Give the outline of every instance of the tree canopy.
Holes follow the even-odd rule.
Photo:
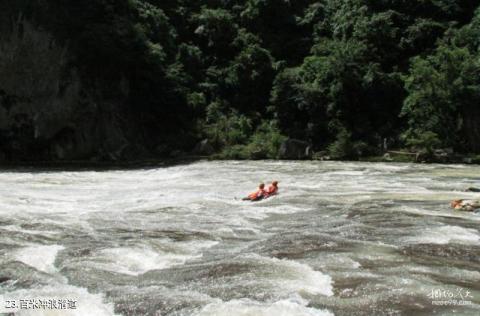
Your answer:
[[[308,141],[316,151],[329,151],[334,156],[341,158],[377,153],[385,138],[398,147],[418,145],[426,140],[438,147],[451,147],[460,152],[480,152],[480,11],[474,1],[464,0],[249,0],[245,1],[229,0],[93,0],[70,2],[55,0],[6,0],[1,3],[0,46],[5,53],[16,41],[7,35],[29,23],[66,54],[57,75],[62,87],[78,79],[78,96],[72,102],[85,109],[82,115],[87,119],[99,111],[113,113],[122,129],[124,142],[138,145],[151,155],[163,155],[174,150],[190,150],[199,139],[208,138],[230,157],[273,157],[280,138],[290,137]],[[0,129],[1,151],[14,153],[19,143],[36,140],[34,135],[15,134],[6,122]],[[11,85],[21,84],[22,78],[19,74],[16,82],[0,79],[1,104],[7,113],[21,96]],[[0,56],[0,72],[10,69],[5,58]],[[48,92],[57,98],[64,93],[61,87]],[[28,69],[28,61],[18,60]],[[42,58],[31,53],[28,58]],[[74,135],[80,132],[72,127]]]

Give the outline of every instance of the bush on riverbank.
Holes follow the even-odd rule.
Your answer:
[[[281,146],[282,142],[286,140],[285,136],[281,135],[275,123],[271,121],[264,121],[248,139],[245,144],[227,145],[216,155],[213,157],[220,159],[277,159],[280,146]]]

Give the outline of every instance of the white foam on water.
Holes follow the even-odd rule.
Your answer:
[[[330,276],[314,270],[308,265],[289,260],[263,257],[256,255],[247,255],[245,259],[257,261],[256,265],[264,268],[254,272],[257,279],[265,278],[261,281],[271,284],[273,289],[278,289],[279,291],[296,294],[304,292],[309,294],[331,296],[333,295],[333,289],[332,280]]]
[[[222,238],[233,238],[238,237],[238,236],[231,227],[220,227],[214,230],[215,237],[216,236],[218,236]]]
[[[314,271],[310,266],[292,261],[287,260],[271,259],[276,260],[280,263],[290,268],[295,272],[290,275],[285,275],[283,280],[279,283],[282,287],[299,292],[306,292],[312,294],[321,294],[327,296],[332,296],[333,292],[332,281],[331,277],[318,271]]]
[[[361,264],[357,261],[351,258],[350,254],[338,253],[331,254],[326,254],[322,255],[320,259],[315,262],[317,264],[321,266],[327,266],[331,269],[338,270],[346,270],[357,269],[361,268]],[[334,244],[331,246],[336,247],[336,245]]]
[[[59,234],[58,232],[50,231],[44,231],[36,230],[24,229],[17,225],[9,225],[5,226],[2,226],[1,229],[13,232],[17,232],[21,233],[34,235],[51,236],[55,236]]]
[[[416,214],[435,216],[449,217],[454,218],[468,218],[469,220],[480,221],[480,215],[470,212],[466,212],[458,211],[451,209],[449,205],[446,205],[444,210],[435,211],[429,210],[413,207],[408,206],[404,206],[398,207],[399,211]],[[444,198],[443,201],[447,201]]]
[[[163,269],[184,264],[187,260],[200,257],[201,256],[189,255],[181,255],[158,251],[146,248],[119,248],[105,249],[99,252],[95,257],[94,267],[108,271],[130,275],[140,275],[150,270]]]
[[[407,238],[407,242],[420,243],[445,244],[452,242],[458,242],[466,244],[480,244],[480,235],[477,230],[473,229],[465,228],[457,226],[451,226],[449,225],[436,228],[427,228],[421,235],[413,237]]]
[[[103,295],[99,294],[91,294],[85,289],[67,285],[54,285],[44,287],[25,290],[21,290],[5,293],[0,296],[0,313],[15,313],[16,316],[103,316],[115,316],[113,303],[105,303]],[[26,309],[5,309],[4,302],[8,300],[16,301],[17,305],[20,304],[20,300],[31,300],[38,302],[41,300],[65,300],[69,300],[75,304],[67,304],[65,309],[32,308]]]
[[[177,251],[181,251],[182,253],[191,254],[197,254],[204,250],[212,247],[218,244],[219,244],[219,242],[214,240],[192,240],[190,241],[178,242],[174,242],[169,245],[173,246]]]
[[[326,172],[325,175],[328,176],[335,176],[333,177],[340,176],[361,176],[365,174],[365,172],[361,171],[355,171],[351,170],[353,171],[338,171]]]
[[[54,265],[58,252],[66,248],[60,245],[42,245],[40,246],[30,246],[22,248],[16,251],[13,255],[14,259],[21,262],[33,267],[38,270],[48,273],[55,273],[57,270]]]
[[[185,264],[188,260],[197,259],[202,257],[202,250],[212,247],[219,243],[216,241],[190,241],[186,242],[172,242],[164,245],[165,251],[147,246],[123,247],[104,249],[93,256],[91,263],[93,267],[108,271],[130,275],[139,275],[151,270],[159,270]]]
[[[240,215],[245,219],[250,220],[262,220],[266,219],[275,214],[290,214],[310,211],[312,208],[305,208],[289,205],[269,205],[263,203],[269,203],[268,199],[260,202],[247,202],[246,207],[243,207]],[[251,226],[251,223],[246,222],[245,225]]]
[[[271,303],[264,303],[245,299],[235,300],[225,302],[217,302],[206,305],[204,308],[194,315],[197,316],[333,316],[334,314],[327,310],[320,310],[309,307],[307,307],[307,301],[289,300],[283,300]]]

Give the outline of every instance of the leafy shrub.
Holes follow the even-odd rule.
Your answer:
[[[232,146],[247,143],[248,140],[253,131],[252,120],[244,115],[239,114],[235,111],[231,111],[230,114],[226,115],[221,112],[219,108],[219,103],[212,103],[207,109],[207,116],[210,120],[206,124],[204,129],[207,136],[212,142],[212,143],[218,147]]]
[[[405,143],[409,146],[412,146],[417,149],[424,150],[429,154],[432,154],[435,148],[436,149],[437,148],[442,144],[437,134],[433,132],[429,131],[427,131],[415,137],[407,139]]]
[[[286,138],[285,136],[281,135],[274,121],[263,121],[260,125],[248,140],[248,143],[244,144],[237,144],[225,146],[221,153],[215,157],[225,159],[274,159],[278,157],[278,152],[281,144]]]
[[[362,141],[353,141],[351,133],[346,130],[347,129],[342,129],[337,136],[336,140],[328,146],[327,150],[331,158],[336,159],[358,159],[358,158],[372,153],[373,151],[371,147],[366,143]]]

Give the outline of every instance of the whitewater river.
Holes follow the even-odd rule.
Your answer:
[[[132,170],[87,171],[39,171],[25,170],[0,172],[0,313],[20,315],[141,315],[252,316],[398,315],[480,315],[480,214],[453,212],[448,206],[452,198],[479,198],[480,194],[461,192],[468,186],[480,186],[480,167],[453,165],[425,165],[322,162],[198,162],[170,167]],[[259,181],[280,180],[280,195],[258,203],[242,202],[239,198],[254,189]],[[24,305],[28,301],[63,302],[63,307]]]

